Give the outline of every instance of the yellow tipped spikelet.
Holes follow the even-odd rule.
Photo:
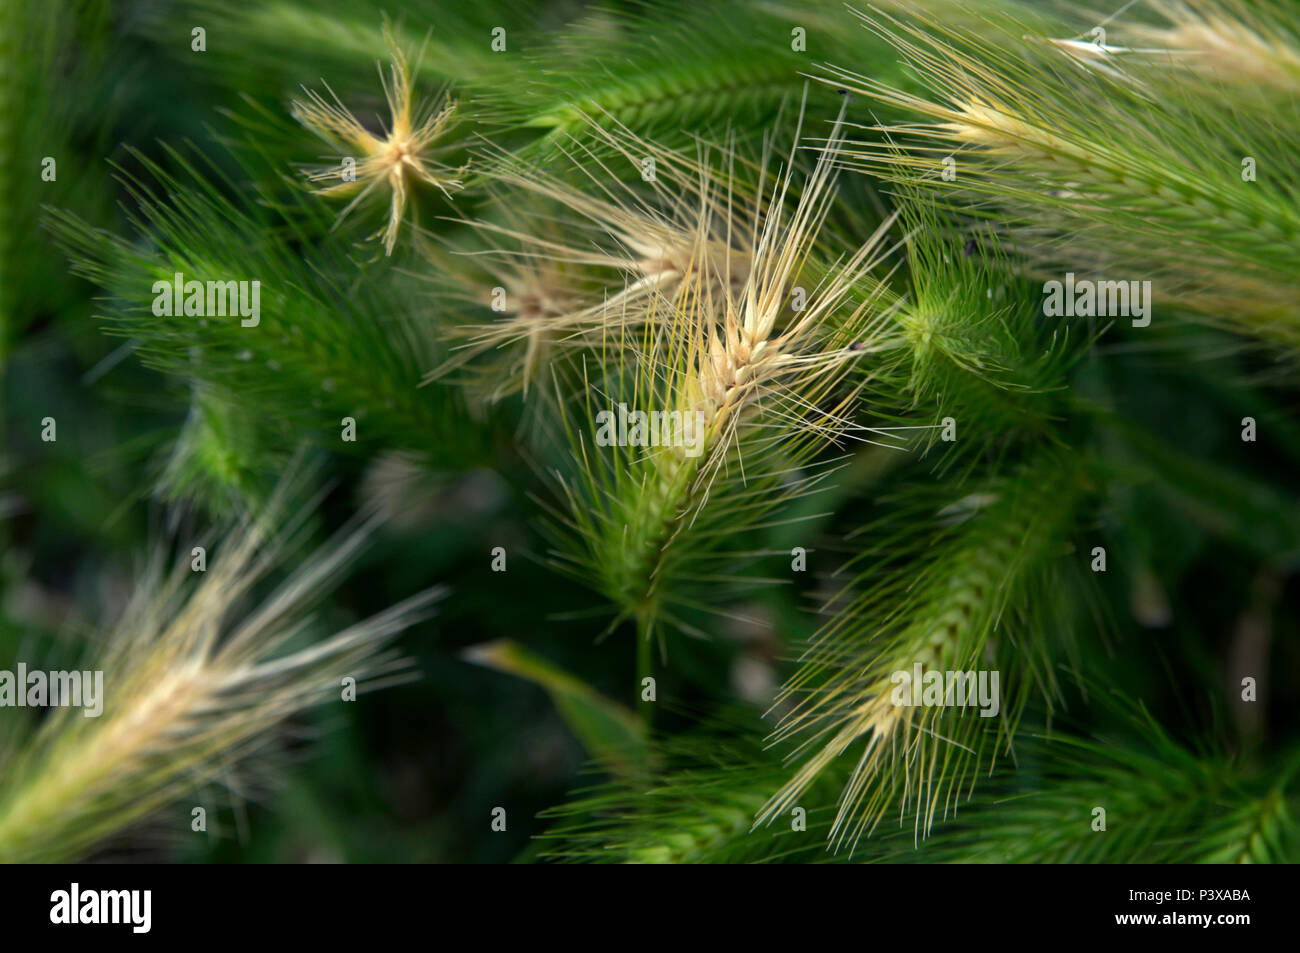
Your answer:
[[[799,767],[757,813],[754,828],[769,824],[798,805],[812,784],[845,757],[849,771],[829,833],[831,848],[853,847],[895,809],[901,822],[911,812],[915,838],[928,836],[936,818],[950,816],[969,795],[981,768],[990,769],[998,754],[1010,752],[1012,733],[1031,684],[1041,688],[1049,705],[1054,696],[1054,680],[1032,640],[1047,627],[1042,619],[1007,608],[1033,584],[1030,569],[1057,554],[1082,488],[1069,457],[1046,453],[1017,472],[938,512],[956,517],[937,538],[923,534],[921,559],[890,563],[909,542],[880,523],[871,529],[885,544],[868,543],[860,593],[853,582],[834,598],[847,600],[812,639],[772,708],[780,717],[771,741],[794,744],[787,757]],[[1008,690],[988,719],[959,706],[914,704],[899,675],[1003,669]]]
[[[707,263],[709,229],[697,226],[695,248],[683,278],[640,299],[623,298],[621,310],[638,316],[608,321],[608,344],[618,355],[603,362],[601,379],[582,381],[584,398],[566,408],[566,425],[580,464],[577,485],[562,488],[568,498],[563,565],[607,594],[624,618],[635,618],[646,637],[661,620],[687,631],[687,623],[670,606],[692,604],[691,590],[716,578],[735,578],[715,541],[737,535],[759,515],[811,490],[823,476],[811,459],[828,446],[857,436],[852,414],[872,356],[891,344],[894,331],[873,274],[892,254],[884,239],[894,220],[888,217],[860,247],[840,251],[822,228],[834,199],[835,164],[843,125],[837,122],[811,174],[797,184],[792,166],[772,178],[764,175],[751,207],[734,207],[727,191],[720,192],[725,221],[746,223],[754,239],[740,282],[720,281]],[[680,426],[673,439],[613,438],[620,407],[656,413]]]
[[[429,375],[437,378],[489,351],[524,346],[523,389],[557,355],[578,349],[618,346],[624,323],[632,331],[653,316],[667,315],[652,299],[673,296],[700,275],[717,297],[724,285],[736,290],[746,281],[757,238],[754,219],[733,213],[734,177],[711,162],[720,151],[729,166],[737,160],[732,150],[701,144],[695,155],[673,151],[637,136],[611,119],[612,128],[590,120],[588,134],[602,154],[574,139],[572,149],[584,155],[567,155],[580,178],[577,184],[501,152],[485,175],[499,195],[497,220],[465,221],[487,247],[458,247],[453,253],[487,262],[485,276],[467,276],[436,248],[428,253],[442,279],[462,277],[462,290],[484,305],[483,288],[494,286],[504,292],[496,319],[466,323],[457,333],[466,340],[451,359]],[[511,392],[519,382],[516,374],[495,375],[493,398]],[[625,182],[614,166],[641,170],[641,181]]]
[[[315,643],[302,641],[310,601],[327,589],[359,548],[374,522],[359,524],[310,557],[261,604],[243,605],[289,543],[283,532],[273,535],[274,516],[246,521],[212,557],[205,573],[192,572],[188,559],[169,576],[154,569],[88,668],[103,672],[102,712],[88,718],[80,708],[56,708],[30,737],[10,739],[0,749],[0,862],[43,862],[76,860],[196,787],[219,779],[229,784],[231,770],[252,765],[248,757],[264,749],[286,719],[314,705],[342,698],[345,677],[366,688],[409,677],[406,662],[387,646],[399,632],[423,615],[438,593],[431,590]]]
[[[564,230],[539,211],[535,217],[517,210],[521,198],[516,194],[495,203],[500,221],[489,226],[482,222],[471,222],[477,235],[490,237],[489,247],[458,247],[449,251],[429,241],[421,247],[431,267],[427,275],[443,302],[457,302],[469,315],[490,307],[495,316],[488,322],[476,317],[448,328],[452,349],[450,355],[425,376],[426,382],[456,374],[460,383],[467,384],[491,403],[522,390],[527,396],[538,375],[547,371],[557,353],[561,353],[592,328],[599,326],[607,309],[602,288],[587,270],[553,257],[524,252],[522,240],[515,251],[500,248],[503,235],[527,235],[529,244],[559,243]]]
[[[1127,267],[1149,279],[1158,303],[1291,347],[1300,335],[1293,263],[1300,234],[1300,216],[1289,170],[1290,152],[1263,144],[1287,139],[1278,117],[1294,117],[1300,74],[1300,42],[1277,4],[1199,0],[1155,5],[1168,24],[1153,26],[1133,14],[1106,22],[1104,43],[1048,38],[1012,19],[987,36],[963,37],[930,18],[907,24],[882,14],[861,15],[867,27],[893,45],[918,75],[920,94],[829,66],[826,81],[887,104],[915,118],[883,127],[845,149],[845,164],[895,182],[929,188],[945,204],[996,222],[998,230],[1014,235],[1036,277],[1055,278],[1067,272],[1105,274]],[[1256,174],[1256,161],[1265,153],[1277,156],[1268,176]]]
[[[304,88],[306,99],[292,102],[293,115],[306,127],[332,146],[348,151],[355,164],[353,168],[341,162],[308,170],[307,179],[319,186],[320,195],[355,196],[339,216],[340,221],[376,187],[387,187],[391,202],[387,225],[381,232],[386,254],[392,254],[412,187],[419,181],[437,189],[447,197],[463,187],[462,178],[468,167],[452,168],[436,160],[437,145],[452,123],[458,105],[443,94],[433,98],[417,109],[413,102],[412,71],[403,52],[386,27],[384,36],[391,50],[392,63],[387,78],[380,67],[380,76],[390,115],[388,127],[380,136],[369,131],[343,104],[331,88],[324,84],[332,102],[317,92]]]
[[[1205,76],[1212,81],[1293,94],[1300,90],[1300,48],[1295,35],[1270,16],[1267,4],[1256,6],[1237,0],[1182,0],[1167,2],[1153,3],[1154,10],[1168,21],[1168,25],[1156,26],[1136,23],[1129,31],[1155,63],[1170,62]]]

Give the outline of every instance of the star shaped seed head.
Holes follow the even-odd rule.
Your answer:
[[[318,191],[324,195],[356,195],[339,216],[341,220],[375,187],[386,184],[391,191],[391,207],[387,225],[382,234],[386,254],[391,255],[403,217],[411,184],[418,180],[436,188],[448,197],[463,186],[460,178],[469,166],[454,169],[433,158],[434,145],[451,124],[457,104],[441,94],[414,111],[412,101],[411,68],[387,27],[383,33],[392,53],[391,75],[385,76],[381,66],[380,76],[391,117],[390,125],[382,137],[369,132],[344,106],[328,84],[324,84],[333,102],[304,86],[307,100],[292,102],[294,115],[304,126],[330,144],[355,153],[355,167],[343,163],[311,169],[306,173],[309,180],[320,185]]]

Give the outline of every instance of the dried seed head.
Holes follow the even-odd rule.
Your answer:
[[[332,102],[313,90],[304,89],[306,100],[292,102],[293,115],[307,128],[335,147],[353,152],[354,168],[345,163],[313,168],[306,173],[309,180],[320,185],[320,194],[356,196],[338,217],[340,221],[376,186],[386,186],[392,195],[388,223],[382,233],[386,255],[393,251],[411,187],[421,181],[448,196],[463,187],[461,179],[468,167],[452,169],[434,158],[435,146],[453,121],[457,103],[441,95],[415,111],[412,100],[411,71],[405,56],[387,29],[384,34],[391,51],[392,61],[388,77],[379,70],[390,114],[389,127],[381,137],[370,132],[345,107],[326,83]]]
[[[287,539],[271,527],[280,521],[282,501],[277,498],[262,519],[243,525],[215,555],[205,573],[195,576],[187,563],[172,574],[154,573],[140,590],[92,666],[104,673],[103,712],[95,719],[63,707],[46,719],[38,733],[16,751],[0,750],[0,861],[25,862],[75,859],[191,788],[228,774],[241,759],[265,746],[284,719],[339,694],[342,677],[351,676],[356,684],[403,676],[407,663],[386,649],[398,632],[422,616],[438,593],[430,591],[313,644],[295,647],[305,628],[309,603],[324,592],[358,550],[366,533],[365,525],[337,538],[332,546],[311,556],[267,600],[240,614],[242,603],[275,562]]]

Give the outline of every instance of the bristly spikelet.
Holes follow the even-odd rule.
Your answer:
[[[260,518],[246,522],[209,558],[206,573],[192,573],[188,557],[171,575],[154,570],[99,654],[86,667],[104,672],[103,712],[95,718],[67,706],[55,710],[30,737],[0,748],[0,862],[45,862],[78,859],[198,785],[228,777],[250,754],[263,749],[285,719],[338,695],[345,676],[355,678],[358,686],[375,687],[406,675],[407,663],[386,647],[400,631],[419,619],[439,593],[431,590],[315,643],[301,643],[311,605],[355,555],[373,522],[349,530],[305,561],[261,604],[245,609],[243,604],[300,530],[301,515],[274,529],[284,518],[279,497]]]
[[[838,121],[813,171],[792,203],[793,170],[788,167],[749,211],[728,208],[730,220],[753,220],[756,240],[741,283],[717,282],[707,267],[697,266],[668,293],[658,290],[640,305],[646,312],[639,320],[615,321],[609,337],[618,348],[564,418],[578,463],[576,476],[564,485],[568,501],[561,564],[612,600],[619,618],[634,619],[645,638],[662,622],[704,635],[686,622],[680,610],[717,603],[717,587],[738,581],[719,542],[737,539],[825,478],[825,468],[808,467],[817,454],[851,431],[858,384],[844,381],[851,367],[863,365],[887,345],[889,316],[873,295],[855,297],[866,277],[890,254],[883,241],[892,219],[852,253],[827,252],[820,230],[835,193],[833,164],[841,139]],[[644,438],[613,439],[609,428],[625,406],[642,413],[657,412],[691,427],[690,438],[653,444]],[[815,282],[807,280],[809,262],[818,255],[840,263]],[[696,261],[703,259],[711,228],[696,228]]]
[[[1225,83],[1272,92],[1300,92],[1300,39],[1285,9],[1268,0],[1172,0],[1154,0],[1150,6],[1168,23],[1154,26],[1140,22],[1124,26],[1117,34],[1117,42],[1144,49],[1125,51],[1125,55],[1146,56],[1154,63],[1171,62],[1182,70],[1199,74],[1214,84]]]
[[[328,143],[345,151],[338,161],[306,171],[308,179],[319,186],[321,195],[355,196],[339,215],[340,222],[374,188],[385,185],[390,191],[390,208],[387,225],[381,232],[386,254],[392,255],[412,187],[421,181],[448,196],[463,187],[461,179],[468,167],[456,169],[439,162],[435,156],[442,150],[436,145],[450,127],[457,105],[444,95],[431,99],[418,109],[413,105],[412,72],[405,56],[386,27],[384,36],[391,50],[392,63],[387,78],[380,66],[380,76],[390,115],[388,126],[381,136],[373,134],[347,109],[326,83],[332,102],[313,90],[304,89],[306,100],[292,102],[293,115],[306,127]],[[349,157],[355,164],[354,168],[344,164]]]
[[[429,375],[435,378],[474,363],[479,356],[498,350],[517,370],[493,375],[493,398],[521,387],[526,391],[542,371],[581,351],[618,346],[624,321],[636,327],[655,311],[648,304],[655,295],[671,297],[698,274],[712,288],[743,285],[756,242],[753,221],[730,212],[737,195],[734,151],[700,143],[694,156],[673,151],[636,136],[610,119],[610,129],[592,122],[588,137],[610,153],[602,158],[576,139],[561,153],[577,184],[550,168],[542,169],[505,154],[495,154],[485,176],[496,199],[494,217],[467,221],[477,243],[454,246],[452,254],[473,259],[481,266],[471,275],[435,246],[428,251],[442,281],[459,283],[458,296],[470,296],[482,308],[487,288],[500,288],[491,321],[467,321],[450,329],[453,336],[464,340],[453,357]],[[721,169],[714,164],[720,154],[726,163]]]
[[[1050,423],[1068,414],[1068,372],[1086,351],[1088,335],[1044,321],[1036,285],[1023,277],[994,229],[941,215],[931,192],[899,187],[900,216],[907,238],[910,287],[903,303],[893,311],[907,344],[885,359],[886,366],[872,392],[877,408],[897,405],[899,419],[914,420],[917,413],[933,415],[920,434],[921,449],[943,448],[938,468],[1004,456],[1013,446],[1050,436]],[[954,443],[942,443],[943,419],[961,420],[963,437]]]
[[[1013,731],[1031,683],[1038,680],[1052,697],[1055,683],[1048,660],[1062,629],[1038,619],[1030,623],[1018,610],[1062,551],[1083,486],[1070,458],[1048,453],[1007,478],[995,480],[935,514],[918,506],[895,520],[868,528],[872,543],[852,561],[865,567],[845,591],[863,590],[833,615],[814,637],[773,708],[782,713],[773,741],[797,741],[788,758],[801,762],[796,773],[759,811],[754,826],[766,825],[795,806],[812,783],[856,746],[860,748],[829,833],[832,847],[854,846],[893,808],[901,817],[912,811],[916,836],[927,836],[936,817],[952,813],[974,783],[975,769],[986,751],[1009,750]],[[895,673],[913,673],[918,664],[924,674],[1000,670],[997,709],[987,718],[974,708],[898,704]]]
[[[1093,698],[1125,727],[1096,740],[1056,733],[1027,740],[1017,748],[1017,768],[998,771],[960,815],[918,848],[911,837],[884,835],[863,847],[868,859],[887,862],[1056,864],[1111,863],[1171,864],[1294,863],[1300,850],[1300,833],[1294,816],[1295,792],[1294,759],[1290,764],[1227,756],[1215,748],[1192,751],[1152,718],[1139,702],[1103,692]],[[1106,837],[1091,824],[1076,821],[1104,804],[1108,823],[1124,827],[1124,837]],[[1020,777],[1034,776],[1033,790],[1026,791]]]
[[[561,360],[581,337],[583,326],[597,320],[605,312],[601,291],[588,277],[558,262],[522,259],[518,261],[498,261],[489,267],[472,270],[460,261],[442,268],[435,280],[443,286],[442,302],[461,302],[467,315],[482,312],[485,297],[493,299],[489,306],[500,315],[499,320],[484,323],[474,318],[444,326],[452,353],[424,378],[426,382],[452,377],[491,403],[521,391],[525,399],[539,394],[535,384],[549,372],[562,372]]]
[[[155,495],[170,501],[188,501],[203,507],[211,516],[229,516],[236,507],[255,504],[264,494],[255,460],[267,450],[262,447],[257,430],[246,411],[219,388],[196,383],[192,388],[190,410],[157,481]]]
[[[925,92],[915,94],[833,67],[827,81],[863,93],[924,120],[882,128],[883,140],[858,142],[845,150],[847,164],[908,185],[924,185],[953,206],[1011,229],[1017,250],[1029,257],[1038,276],[1060,278],[1067,272],[1094,278],[1147,280],[1158,307],[1174,306],[1292,346],[1300,345],[1300,309],[1294,261],[1300,246],[1300,197],[1294,148],[1299,87],[1286,81],[1292,57],[1300,61],[1300,42],[1264,17],[1236,18],[1242,11],[1233,3],[1199,3],[1193,8],[1168,7],[1169,15],[1205,39],[1214,23],[1214,49],[1098,46],[1035,35],[1013,19],[992,17],[980,35],[960,35],[931,18],[908,25],[883,15],[863,18],[871,30],[893,43],[918,75]],[[1247,60],[1268,71],[1273,79],[1253,81],[1243,71]],[[1165,43],[1191,44],[1191,33],[1163,32]],[[1121,36],[1127,28],[1121,19],[1107,25],[1108,35]],[[1273,96],[1267,109],[1260,108],[1263,87]],[[1153,43],[1162,35],[1143,28],[1142,38]]]
[[[751,831],[752,817],[784,770],[778,759],[760,745],[761,727],[752,713],[728,712],[690,732],[664,737],[652,743],[649,759],[655,768],[650,779],[630,773],[579,792],[568,802],[542,814],[555,821],[541,839],[541,858],[558,862],[615,863],[761,863],[824,858],[821,838],[830,812],[814,808],[808,811],[806,830]],[[837,777],[830,772],[815,793],[833,798]]]
[[[510,82],[485,92],[486,107],[499,113],[504,120],[546,133],[521,151],[548,161],[575,136],[584,137],[595,131],[589,120],[594,117],[603,125],[617,121],[675,147],[699,133],[712,133],[726,125],[744,135],[759,131],[779,113],[786,98],[799,96],[805,53],[790,42],[774,43],[772,37],[789,34],[794,22],[817,34],[819,55],[826,56],[844,33],[828,26],[825,12],[800,4],[797,14],[776,4],[757,4],[743,0],[715,0],[707,5],[666,4],[653,0],[635,0],[627,4],[591,6],[549,42],[530,53],[533,68],[528,83]],[[828,90],[813,90],[818,108],[834,100]]]

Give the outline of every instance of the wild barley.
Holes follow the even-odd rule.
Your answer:
[[[1143,275],[1163,302],[1218,320],[1231,300],[1234,323],[1260,336],[1293,343],[1300,338],[1292,262],[1300,245],[1300,206],[1289,169],[1294,160],[1271,120],[1264,120],[1236,87],[1224,87],[1225,97],[1190,99],[1179,92],[1191,59],[1104,57],[1108,69],[1059,69],[1062,51],[1052,44],[1017,39],[1015,22],[999,22],[995,36],[958,39],[933,22],[911,27],[883,16],[865,19],[871,29],[894,43],[920,75],[930,94],[912,94],[838,68],[828,68],[829,80],[924,118],[925,122],[884,127],[884,142],[864,142],[845,149],[848,164],[910,185],[923,184],[948,203],[979,215],[1011,222],[1017,250],[1031,257],[1040,275],[1071,271],[1108,275],[1123,266]],[[991,52],[995,43],[1014,43],[1025,55],[1016,62]],[[1261,159],[1271,166],[1267,177],[1253,173]]]
[[[71,707],[55,710],[29,738],[11,741],[0,754],[0,860],[8,862],[64,861],[79,858],[204,783],[226,779],[253,755],[264,752],[285,720],[331,698],[342,699],[348,677],[362,690],[409,676],[407,663],[388,648],[395,636],[425,614],[439,592],[426,592],[314,643],[301,644],[310,603],[329,587],[358,550],[374,522],[351,529],[306,560],[260,604],[239,609],[280,558],[301,516],[276,527],[284,500],[278,497],[266,514],[242,524],[212,556],[204,574],[193,573],[188,560],[172,573],[152,573],[90,667],[104,672],[105,697],[101,716],[89,718]]]
[[[800,767],[758,813],[754,827],[770,823],[796,805],[810,784],[857,744],[861,750],[842,792],[829,835],[833,846],[854,846],[893,808],[903,817],[911,810],[917,837],[927,836],[936,817],[955,811],[964,785],[973,784],[975,765],[993,737],[1007,751],[1027,682],[1039,677],[1050,692],[1053,681],[1042,640],[1053,638],[1015,617],[1003,618],[1004,608],[1015,605],[1059,552],[1081,485],[1068,460],[1049,454],[970,500],[973,508],[945,511],[955,519],[948,542],[931,548],[921,567],[907,559],[892,571],[890,563],[908,549],[906,528],[891,532],[888,523],[869,530],[879,540],[853,562],[863,564],[863,581],[874,580],[863,595],[834,613],[809,646],[773,707],[782,714],[773,742],[798,741],[788,757]],[[952,707],[898,704],[895,673],[969,671],[995,664],[1015,657],[1015,669],[1001,673],[1000,683],[1012,688],[995,721]],[[1010,653],[994,653],[994,641],[1005,638],[1017,647]]]
[[[652,311],[646,304],[655,295],[671,297],[698,272],[710,286],[743,284],[755,244],[754,223],[729,213],[735,184],[711,165],[714,151],[722,151],[734,165],[734,154],[701,144],[694,160],[639,137],[613,123],[608,130],[591,119],[591,138],[608,148],[613,158],[598,158],[577,139],[561,154],[579,175],[579,184],[510,156],[490,152],[484,177],[496,197],[497,220],[467,220],[478,242],[453,248],[451,256],[435,245],[428,249],[434,281],[457,286],[468,302],[483,306],[485,289],[495,286],[505,293],[491,306],[500,314],[489,322],[469,321],[451,328],[456,337],[468,339],[430,378],[470,365],[481,355],[501,350],[506,362],[518,360],[513,345],[522,344],[522,373],[486,373],[494,379],[493,398],[509,393],[514,381],[525,391],[541,371],[565,356],[620,340],[619,323],[643,321]],[[619,172],[643,171],[642,182],[625,182]],[[454,256],[463,256],[479,266],[472,274]]]
[[[1282,765],[1249,766],[1218,751],[1192,752],[1132,701],[1103,694],[1096,702],[1111,713],[1122,728],[1103,739],[1088,739],[1061,732],[1025,741],[1017,750],[1018,769],[1042,778],[1031,795],[1012,793],[1013,770],[998,771],[958,816],[917,849],[910,837],[886,837],[862,845],[867,857],[887,862],[1072,864],[1079,863],[1287,863],[1296,855],[1290,815],[1294,808],[1283,793],[1289,769]],[[1105,834],[1119,831],[1124,836],[1112,838]]]
[[[716,545],[728,532],[739,533],[796,496],[810,491],[825,474],[797,470],[850,428],[855,386],[836,392],[847,371],[882,349],[889,317],[870,291],[862,300],[850,299],[886,255],[883,239],[891,220],[806,291],[804,306],[791,308],[791,297],[809,264],[833,196],[833,162],[841,140],[837,123],[791,213],[787,211],[793,176],[789,167],[753,214],[758,237],[743,284],[717,283],[699,269],[671,295],[654,294],[641,321],[616,324],[618,349],[606,376],[588,382],[585,400],[567,422],[581,463],[575,483],[566,483],[568,532],[562,563],[595,584],[613,600],[621,618],[633,618],[647,640],[663,617],[691,631],[692,627],[668,605],[690,606],[692,586],[721,581]],[[595,417],[599,398],[656,408],[698,424],[695,444],[646,450],[639,446],[591,447],[589,435],[576,430]],[[696,228],[697,241],[705,242],[706,228]]]
[[[1269,93],[1300,93],[1300,40],[1281,6],[1270,1],[1249,4],[1235,0],[1161,0],[1150,5],[1166,23],[1156,26],[1144,22],[1126,23],[1120,36],[1147,48],[1139,52],[1155,63],[1171,62],[1181,70],[1202,75],[1212,85],[1219,83],[1256,88]]]
[[[493,403],[519,391],[526,397],[536,393],[535,382],[561,361],[560,354],[574,346],[571,342],[605,313],[600,291],[589,278],[568,264],[530,256],[497,256],[494,249],[467,249],[463,241],[453,254],[427,242],[423,251],[433,270],[425,277],[435,286],[445,314],[452,306],[467,316],[464,320],[446,324],[448,356],[425,376],[425,382],[453,379]],[[468,317],[489,307],[497,315],[487,322]],[[511,216],[511,202],[501,203],[502,215]]]
[[[782,770],[780,763],[754,743],[759,729],[750,717],[717,719],[708,732],[692,732],[658,741],[650,758],[656,769],[650,782],[634,776],[597,783],[545,814],[553,822],[543,839],[543,857],[562,862],[627,863],[735,863],[815,858],[825,854],[814,832],[823,826],[826,811],[814,807],[802,821],[785,830],[750,832],[751,819],[766,797],[765,787],[777,781]],[[823,782],[816,794],[833,796],[833,784]]]

